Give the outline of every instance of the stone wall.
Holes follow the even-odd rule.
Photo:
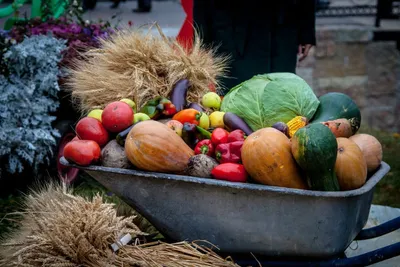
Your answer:
[[[297,74],[305,79],[314,90],[317,96],[333,91],[346,93],[359,105],[362,115],[362,124],[379,129],[394,132],[400,132],[400,55],[395,42],[376,42],[372,41],[373,30],[367,28],[338,26],[332,27],[322,26],[317,29],[317,45],[303,62],[299,63]]]

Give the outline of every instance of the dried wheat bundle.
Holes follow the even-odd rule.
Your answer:
[[[153,267],[174,267],[178,266],[205,267],[213,266],[218,267],[233,266],[238,267],[230,259],[225,260],[210,249],[195,243],[190,244],[186,242],[171,244],[161,242],[140,244],[136,236],[145,235],[137,226],[132,223],[132,217],[118,217],[112,203],[107,205],[99,195],[90,200],[78,196],[74,196],[71,192],[59,186],[50,185],[40,191],[31,193],[27,198],[25,210],[19,231],[7,239],[0,242],[0,256],[3,260],[0,265],[9,267],[16,266],[33,266],[66,267],[85,266],[108,267],[112,266],[121,267],[134,266]],[[135,242],[122,247],[115,253],[109,246],[114,243],[123,235],[130,233]]]
[[[100,196],[96,196],[90,201],[79,196],[75,196],[58,187],[50,186],[45,189],[27,196],[27,202],[21,225],[21,229],[7,240],[1,242],[0,255],[4,260],[6,266],[110,266],[115,257],[109,245],[113,243],[122,235],[128,233],[134,237],[143,234],[136,225],[132,223],[133,217],[122,218],[117,216],[113,204],[104,203]]]
[[[193,47],[190,51],[185,50],[176,40],[166,38],[157,24],[153,24],[158,28],[160,36],[151,33],[150,29],[146,34],[141,29],[127,30],[120,30],[107,39],[102,39],[100,48],[90,50],[82,54],[83,59],[75,61],[67,71],[66,88],[71,92],[73,101],[79,110],[83,113],[95,108],[102,108],[110,102],[126,98],[133,99],[139,108],[147,101],[159,95],[168,97],[175,83],[181,79],[187,78],[191,84],[188,93],[188,100],[198,102],[203,94],[209,91],[209,84],[218,84],[218,79],[226,74],[228,56],[217,56],[214,49],[205,47],[202,43],[201,38],[196,37]]]
[[[125,262],[131,264],[136,263],[134,264],[140,263],[140,266],[163,267],[180,267],[184,266],[197,267],[239,267],[230,259],[223,259],[210,248],[204,245],[200,245],[196,242],[189,243],[187,242],[180,242],[171,244],[160,242],[153,242],[140,245],[131,245],[122,248],[119,254],[119,257],[124,258]]]

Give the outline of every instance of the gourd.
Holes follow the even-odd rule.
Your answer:
[[[335,170],[341,190],[351,190],[359,188],[365,183],[367,176],[367,165],[365,159],[361,150],[356,143],[351,140],[347,138],[339,137],[341,138],[337,138],[338,147],[337,154],[337,158],[335,166]]]
[[[372,172],[376,170],[380,165],[382,161],[383,155],[383,151],[381,143],[373,136],[368,134],[358,134],[351,136],[349,139],[356,143],[360,148],[363,153],[364,157],[366,161],[368,172]]]
[[[343,119],[339,119],[323,122],[322,124],[328,127],[336,137],[346,137],[346,138],[350,137],[354,134],[351,125],[350,121],[342,118]]]
[[[153,120],[149,120],[145,121],[142,121],[134,126],[130,131],[125,141],[125,152],[128,158],[133,165],[142,170],[169,173],[183,173],[188,164],[190,157],[194,155],[194,151],[171,129],[164,124]]]
[[[340,190],[338,181],[334,170],[337,154],[337,143],[336,138],[329,128],[320,123],[310,124],[298,130],[292,138],[291,143],[291,151],[296,161],[304,172],[310,189],[321,191],[338,191]]]
[[[342,118],[348,119],[351,125],[353,134],[357,132],[361,124],[361,114],[359,109],[355,102],[347,95],[343,93],[335,92],[331,92],[321,96],[319,99],[320,103],[318,107],[316,112],[313,117],[310,121],[310,123],[323,122],[334,120]]]
[[[282,132],[272,127],[268,127],[257,130],[247,137],[243,143],[241,156],[243,165],[250,176],[256,181],[262,184],[274,186],[303,189],[307,189],[307,185],[300,175],[300,170],[292,156],[291,151],[290,139]]]

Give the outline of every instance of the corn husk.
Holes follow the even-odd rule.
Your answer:
[[[221,55],[217,56],[214,49],[204,46],[200,38],[196,36],[193,48],[189,51],[185,50],[176,40],[167,38],[158,25],[154,24],[148,31],[143,32],[141,28],[130,30],[119,30],[109,38],[101,40],[101,46],[97,49],[91,49],[82,54],[82,59],[77,60],[67,69],[68,77],[65,83],[67,90],[71,91],[73,102],[83,114],[92,109],[105,107],[108,103],[125,98],[132,99],[140,109],[145,102],[157,96],[168,97],[176,82],[182,79],[188,79],[191,85],[188,91],[188,102],[199,102],[203,94],[209,91],[209,85],[214,84],[219,87],[219,78],[225,75],[229,57]],[[150,32],[152,27],[156,27],[160,35]]]

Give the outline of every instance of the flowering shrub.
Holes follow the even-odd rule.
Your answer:
[[[30,165],[36,173],[43,164],[49,165],[53,149],[56,145],[56,139],[59,135],[58,131],[51,126],[56,119],[53,115],[59,107],[60,103],[58,94],[60,91],[62,74],[59,67],[68,66],[81,52],[99,45],[98,38],[106,38],[114,32],[109,22],[90,23],[84,21],[80,18],[72,19],[67,16],[57,19],[48,16],[39,18],[22,21],[17,21],[9,31],[0,31],[0,161],[10,174],[22,172],[25,164]]]
[[[52,34],[56,38],[66,40],[68,48],[63,52],[63,59],[61,63],[63,65],[69,64],[72,59],[76,58],[81,51],[98,46],[98,38],[106,38],[114,32],[114,31],[109,22],[105,23],[91,23],[85,22],[82,24],[75,22],[66,18],[56,19],[51,18],[44,22],[40,19],[33,19],[27,22],[16,24],[10,31],[8,36],[17,42],[21,42],[27,36]]]

